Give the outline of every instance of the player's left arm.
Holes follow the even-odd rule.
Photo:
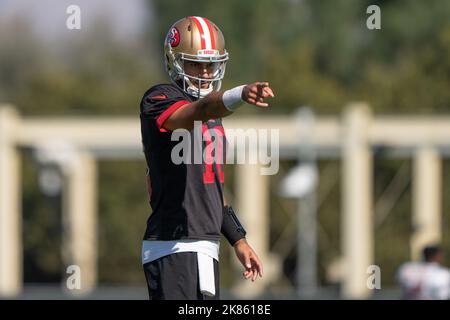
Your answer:
[[[224,222],[222,228],[222,232],[233,247],[236,255],[239,260],[245,268],[243,275],[245,279],[250,279],[254,282],[258,275],[262,278],[263,272],[263,265],[256,253],[247,241],[245,237],[246,233],[233,210],[229,213],[227,212],[230,207],[227,202],[225,195],[223,195],[224,209]]]
[[[256,253],[248,243],[246,239],[247,238],[243,238],[239,240],[234,244],[235,253],[239,260],[245,268],[243,275],[245,279],[250,279],[253,281],[255,281],[258,275],[261,277],[263,276],[263,267],[262,263]]]

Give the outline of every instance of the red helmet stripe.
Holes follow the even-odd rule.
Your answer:
[[[204,49],[206,48],[205,40],[205,36],[204,31],[199,20],[195,17],[193,16],[189,17],[194,21],[200,33],[201,43],[201,48]]]
[[[204,19],[204,20],[206,23],[208,27],[211,40],[211,49],[215,49],[215,38],[213,28],[211,23],[208,19]]]

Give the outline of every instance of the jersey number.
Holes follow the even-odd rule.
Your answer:
[[[205,170],[203,174],[203,180],[204,184],[210,184],[215,183],[215,178],[216,174],[214,172],[213,165],[215,165],[217,174],[219,178],[220,183],[224,183],[224,173],[222,169],[223,159],[222,160],[224,151],[223,144],[225,138],[224,131],[223,127],[216,127],[208,130],[207,124],[203,124],[202,128],[203,134],[206,140],[205,153],[206,162],[204,165]],[[218,139],[216,144],[213,143],[210,132],[209,130],[214,130],[215,134],[215,139]],[[213,152],[217,154],[216,159],[217,163],[214,162]],[[214,146],[215,145],[216,149],[217,150],[213,150]]]

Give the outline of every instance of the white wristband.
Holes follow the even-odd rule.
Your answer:
[[[243,100],[242,99],[242,92],[245,85],[242,85],[229,90],[228,90],[224,92],[222,98],[224,106],[230,111],[233,112],[242,105]]]

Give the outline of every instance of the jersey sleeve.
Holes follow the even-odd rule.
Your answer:
[[[149,89],[144,95],[141,101],[141,115],[154,120],[159,130],[163,132],[168,131],[162,127],[164,122],[178,109],[184,105],[190,103],[182,94],[170,85],[158,85]]]

